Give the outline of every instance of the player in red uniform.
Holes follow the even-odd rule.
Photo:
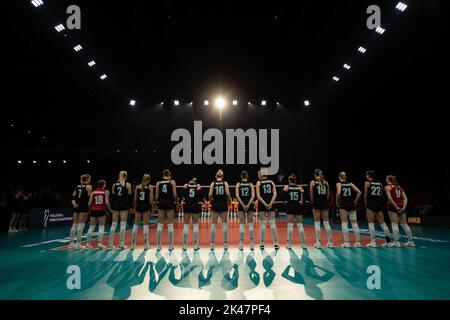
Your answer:
[[[107,247],[102,244],[105,227],[106,215],[106,211],[111,211],[109,199],[109,191],[105,189],[107,183],[103,180],[99,180],[97,183],[97,188],[91,193],[88,204],[90,213],[90,226],[88,230],[87,237],[87,248],[92,248],[91,243],[92,235],[98,221],[99,226],[98,229],[98,242],[97,247],[100,249],[104,249]]]
[[[407,223],[406,214],[406,210],[408,202],[407,196],[404,191],[399,185],[395,176],[389,175],[386,179],[386,183],[385,190],[388,201],[388,210],[390,218],[392,225],[392,229],[394,238],[394,242],[393,246],[397,247],[401,247],[399,240],[399,221],[408,238],[408,240],[405,245],[409,247],[414,247],[415,245],[412,239],[412,233],[410,228]]]

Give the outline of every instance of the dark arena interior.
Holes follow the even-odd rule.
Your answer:
[[[291,300],[446,300],[450,298],[450,200],[447,111],[449,64],[449,2],[444,0],[410,1],[209,1],[119,1],[14,0],[5,2],[7,11],[4,15],[2,86],[0,205],[1,221],[0,300],[126,300]],[[215,251],[210,249],[210,229],[215,222],[204,203],[217,171],[222,169],[233,200],[242,169],[248,171],[250,182],[257,188],[258,170],[266,166],[264,155],[276,164],[268,177],[276,186],[277,195],[269,213],[274,211],[279,245],[273,240],[271,218],[268,212],[264,247],[260,247],[263,208],[251,204],[248,214],[254,216],[255,249],[249,247],[249,221],[244,222],[245,238],[241,249],[239,216],[232,205],[227,214],[228,241],[225,237],[224,218],[219,218]],[[99,225],[87,239],[90,217],[86,220],[79,243],[82,247],[92,241],[93,250],[72,248],[71,229],[73,222],[74,189],[83,174],[89,174],[93,191],[99,180],[105,180],[114,209],[114,187],[120,171],[127,171],[131,190],[126,219],[120,218],[115,235],[111,235],[112,214],[106,211],[105,246],[111,237],[119,242],[121,221],[126,220],[125,246],[109,250],[98,250]],[[145,173],[150,174],[150,200],[154,200],[164,169],[169,169],[177,186],[173,221],[160,221],[161,200],[150,203],[149,248],[145,247],[142,224],[138,225],[136,243],[132,245],[136,211],[133,196]],[[386,234],[375,219],[376,235],[372,237],[365,199],[366,172],[373,170],[382,184],[383,212],[392,242],[399,224],[401,248],[382,248]],[[354,207],[361,232],[361,247],[354,248],[354,228],[349,221],[351,249],[345,247],[337,184],[342,170],[363,194]],[[199,250],[193,245],[193,222],[189,222],[187,251],[183,244],[185,186],[194,176],[199,184]],[[314,211],[318,200],[314,187],[322,184],[314,173],[319,168],[328,184],[326,202],[335,248],[327,248],[328,230],[322,224],[322,248],[316,248]],[[290,248],[288,231],[292,226],[284,187],[293,173],[304,190],[297,217],[302,216],[306,240],[302,243],[295,223]],[[384,190],[395,185],[408,198],[405,212],[395,214]],[[82,275],[80,287],[69,287],[67,267],[78,265]],[[369,286],[369,266],[377,266],[382,274],[380,288]],[[182,156],[177,152],[174,132],[190,133]],[[232,132],[255,133],[256,140],[246,137],[242,146],[226,134]],[[403,223],[391,219],[405,217],[413,235],[410,240]],[[163,223],[161,250],[157,249],[158,224]],[[381,26],[371,28],[379,8]],[[394,175],[397,184],[387,185],[386,176]],[[28,273],[29,264],[39,266],[40,272]],[[167,227],[170,223],[174,229],[172,247]],[[378,248],[365,247],[374,240]],[[265,131],[269,142],[262,144]]]

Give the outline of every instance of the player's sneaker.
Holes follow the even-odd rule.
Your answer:
[[[330,240],[327,244],[327,248],[334,248],[334,246],[332,242]]]
[[[85,248],[90,249],[92,249],[92,247],[91,243],[88,242],[85,247]]]
[[[401,245],[399,241],[395,241],[394,243],[394,247],[399,248],[401,248]]]
[[[226,241],[224,244],[224,250],[228,250],[228,244]]]
[[[161,245],[157,245],[157,251],[161,251]]]
[[[264,250],[265,247],[264,244],[260,244],[259,248],[260,246],[260,250]]]
[[[98,243],[97,248],[101,250],[105,250],[106,248],[106,246],[102,243]]]
[[[210,250],[214,250],[215,249],[215,245],[216,244],[212,243],[210,245]]]
[[[168,250],[171,251],[175,250],[174,249],[173,245],[169,245],[169,246]]]
[[[149,246],[148,243],[145,243],[144,248],[144,250],[149,250]]]
[[[306,243],[302,242],[301,247],[302,249],[306,249],[307,248]]]
[[[319,241],[317,241],[316,243],[315,241],[314,248],[320,249],[321,247],[321,245]]]
[[[292,249],[292,247],[290,242],[287,242],[286,247],[288,250]]]
[[[194,245],[194,251],[198,251],[200,249],[198,244],[196,242]]]
[[[373,239],[368,245],[367,243],[367,247],[374,248],[378,247],[377,246],[375,241]]]
[[[359,242],[355,242],[354,247],[357,248],[361,247],[361,243]]]
[[[68,249],[71,250],[75,249],[75,242],[74,244],[73,242],[69,244]]]
[[[406,247],[415,247],[415,243],[412,241],[407,241],[405,244]]]
[[[121,243],[120,245],[119,243],[119,248],[120,250],[124,250],[128,248],[127,247],[125,244]]]
[[[130,247],[130,250],[134,250],[135,249],[135,245],[133,242]]]
[[[115,248],[113,244],[111,243],[109,243],[108,248],[108,250],[114,250]]]
[[[277,242],[274,246],[275,251],[276,250],[279,250],[280,248],[279,244]]]
[[[240,241],[239,247],[239,251],[240,249],[242,251],[244,248],[244,246],[242,241]]]
[[[350,248],[351,246],[349,242],[345,242],[340,246],[343,248]]]
[[[187,249],[187,248],[186,244],[183,244],[182,249],[184,251],[188,250]]]
[[[252,250],[253,252],[254,248],[254,244],[251,240],[250,245],[250,250]]]
[[[393,246],[393,242],[386,242],[382,244],[382,247],[392,247]]]

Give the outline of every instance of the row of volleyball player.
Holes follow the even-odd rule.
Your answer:
[[[158,213],[157,236],[157,249],[161,251],[161,242],[164,225],[167,225],[169,244],[169,250],[173,250],[174,218],[175,210],[181,201],[184,207],[184,220],[182,241],[183,250],[187,250],[187,240],[191,221],[193,225],[194,249],[199,250],[199,215],[202,211],[200,198],[202,186],[193,178],[178,191],[176,183],[172,178],[172,174],[167,168],[155,186],[150,185],[150,174],[144,174],[141,182],[132,193],[132,186],[127,180],[127,171],[120,171],[117,182],[107,191],[105,180],[99,180],[95,191],[90,184],[91,177],[87,174],[82,175],[72,194],[72,204],[74,208],[73,224],[70,230],[70,248],[82,249],[81,240],[87,218],[91,218],[87,236],[87,248],[92,248],[91,243],[93,233],[98,223],[98,249],[113,249],[116,230],[120,222],[119,249],[126,249],[125,238],[127,220],[130,210],[134,211],[134,224],[132,232],[131,249],[135,248],[138,231],[143,221],[144,250],[149,248],[149,225],[152,209],[156,208]],[[399,240],[400,224],[408,239],[404,246],[414,247],[411,230],[407,224],[406,211],[408,200],[405,192],[399,185],[395,176],[390,175],[386,177],[386,185],[377,179],[375,171],[367,171],[363,192],[347,178],[346,172],[339,173],[339,181],[336,186],[336,204],[340,212],[344,242],[341,247],[350,247],[348,222],[351,223],[355,239],[354,247],[361,247],[360,232],[357,219],[356,207],[362,196],[367,210],[367,218],[370,240],[368,247],[376,247],[375,219],[385,234],[385,241],[382,246],[393,247],[401,247]],[[239,181],[235,186],[235,196],[238,202],[239,231],[240,239],[239,249],[244,249],[244,233],[247,224],[250,238],[250,249],[254,250],[254,216],[252,208],[256,200],[259,204],[260,246],[263,250],[267,220],[270,227],[275,249],[279,249],[274,207],[277,196],[276,184],[262,171],[258,171],[258,181],[254,184],[250,182],[248,172],[242,170]],[[327,236],[327,248],[334,248],[331,227],[329,221],[329,185],[322,170],[315,169],[314,178],[309,185],[309,196],[313,214],[315,234],[315,248],[321,248],[321,221]],[[210,249],[214,251],[217,224],[220,217],[224,243],[224,249],[228,249],[228,209],[232,198],[229,185],[224,179],[224,172],[220,169],[208,188],[208,198],[211,203]],[[300,235],[302,248],[306,246],[302,217],[305,190],[298,183],[295,175],[289,175],[288,184],[282,187],[283,201],[287,217],[287,249],[292,247],[292,236],[295,224]],[[108,246],[103,245],[106,215],[109,210],[112,214],[112,218]],[[393,240],[391,242],[391,233],[385,221],[384,212],[386,204],[392,228]]]

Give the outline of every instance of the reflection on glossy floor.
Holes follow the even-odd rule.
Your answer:
[[[175,239],[176,249],[170,254],[166,247],[158,253],[153,246],[150,250],[144,251],[141,244],[136,250],[110,251],[89,250],[73,251],[66,250],[68,228],[30,231],[11,235],[0,233],[0,299],[256,299],[450,299],[450,236],[448,230],[414,227],[416,248],[356,248],[314,249],[310,247],[304,250],[297,246],[290,250],[284,248],[286,230],[284,221],[277,221],[282,249],[274,251],[269,227],[266,231],[266,250],[248,250],[248,244],[243,252],[235,248],[238,237],[238,224],[230,223],[231,249],[224,252],[220,245],[212,253],[205,244],[197,253],[190,248],[185,252],[181,251],[179,237]],[[379,266],[381,274],[381,290],[368,290],[367,282],[370,275],[366,268],[374,265]],[[80,267],[81,289],[70,290],[67,286],[68,275],[67,268],[73,265]],[[207,241],[208,225],[205,221],[201,233],[202,243]],[[306,229],[308,245],[312,244],[312,226],[308,225]],[[336,246],[342,242],[337,228],[334,232]],[[175,234],[181,234],[181,224],[176,224]],[[365,235],[362,242],[368,242]],[[220,232],[218,227],[218,241]]]

